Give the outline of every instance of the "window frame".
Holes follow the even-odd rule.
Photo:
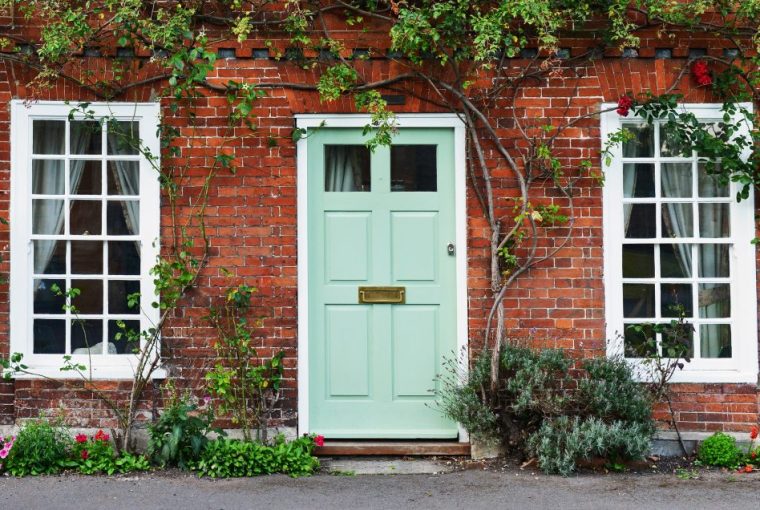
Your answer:
[[[732,358],[705,358],[693,359],[673,375],[671,382],[710,383],[758,383],[757,304],[757,279],[755,246],[750,243],[755,236],[754,191],[747,200],[736,202],[737,183],[729,183],[730,206],[731,272],[729,276],[731,298]],[[623,171],[622,146],[618,145],[611,149],[612,163],[608,166],[601,162],[605,180],[603,188],[603,225],[605,312],[608,357],[624,353],[623,337],[623,298],[622,249],[626,238],[618,220],[623,217]],[[641,120],[635,116],[623,117],[614,111],[616,103],[604,103],[601,110],[614,109],[601,114],[601,142],[603,147],[609,135],[620,129],[624,123]],[[681,110],[693,113],[701,120],[718,120],[722,118],[721,104],[687,104],[679,106]],[[640,359],[628,358],[639,378],[646,379],[646,370]],[[741,103],[742,107],[752,112],[752,103]],[[741,133],[748,136],[749,130],[745,123]],[[653,162],[667,160],[661,157],[652,157]],[[698,314],[698,303],[694,303],[694,313]],[[653,277],[656,286],[659,279]]]
[[[10,186],[10,273],[9,284],[10,306],[10,352],[23,352],[28,371],[40,376],[60,378],[80,378],[79,374],[72,371],[60,371],[65,354],[33,354],[33,293],[28,280],[33,273],[32,226],[32,166],[33,120],[84,120],[84,115],[75,111],[77,102],[49,101],[30,102],[19,100],[11,100],[10,133],[11,159]],[[160,116],[160,103],[98,103],[88,103],[87,109],[94,112],[96,117],[106,117],[124,121],[138,122],[141,141],[156,159],[152,165],[143,154],[139,155],[140,203],[139,239],[141,243],[139,282],[142,294],[141,313],[134,318],[140,320],[142,331],[159,321],[160,312],[149,304],[157,299],[153,279],[149,273],[160,251],[160,184],[153,165],[160,164],[160,146],[157,132]],[[137,365],[137,356],[132,354],[93,354],[91,364],[93,379],[132,379]],[[72,355],[72,361],[90,365],[90,354]],[[163,369],[153,372],[153,378],[163,377]],[[18,374],[19,378],[33,378],[37,376]],[[106,281],[102,273],[97,280]]]

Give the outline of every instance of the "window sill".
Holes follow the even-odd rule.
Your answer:
[[[758,385],[758,371],[748,371],[721,369],[711,370],[698,370],[685,368],[674,373],[669,382],[681,384],[747,384]],[[635,363],[633,364],[634,374],[634,379],[640,382],[651,382],[652,379],[646,373],[637,372]]]
[[[72,371],[61,371],[59,366],[34,366],[30,364],[27,370],[34,374],[15,374],[12,379],[21,380],[42,380],[48,378],[58,380],[83,380],[82,376],[78,372]],[[130,365],[126,364],[105,366],[92,367],[92,380],[102,381],[107,380],[130,380],[134,379],[134,371]],[[160,367],[151,374],[151,380],[159,380],[166,379],[167,375],[166,369]],[[89,372],[84,370],[83,374],[87,377]]]

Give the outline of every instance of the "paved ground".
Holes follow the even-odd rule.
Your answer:
[[[84,510],[93,509],[133,510],[160,509],[330,509],[465,509],[548,508],[553,510],[610,508],[633,509],[659,508],[678,509],[740,509],[757,508],[760,491],[760,474],[706,473],[695,479],[682,480],[672,474],[646,475],[585,475],[568,478],[542,476],[515,469],[501,472],[471,470],[438,474],[378,475],[338,475],[322,474],[308,478],[294,479],[279,475],[249,479],[215,480],[200,479],[182,473],[145,475],[113,478],[72,476],[27,478],[23,479],[0,478],[0,509]]]

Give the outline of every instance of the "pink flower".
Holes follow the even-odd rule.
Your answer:
[[[1,449],[0,450],[0,459],[4,459],[8,456],[9,452],[9,449],[5,448]]]
[[[207,395],[203,397],[204,404],[205,403],[207,405],[210,403],[211,399],[212,398],[208,395]]]
[[[89,456],[89,454],[87,450],[82,450],[80,455],[83,460],[87,460]]]
[[[83,443],[87,442],[87,436],[83,434],[77,434],[75,437],[75,441],[78,443]]]
[[[618,102],[618,107],[616,111],[619,115],[624,116],[628,116],[629,111],[633,104],[633,100],[629,95],[621,96]]]
[[[316,446],[320,447],[324,446],[324,439],[325,439],[323,435],[318,435],[314,438],[314,442]]]

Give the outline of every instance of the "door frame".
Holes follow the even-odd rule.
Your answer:
[[[466,164],[465,145],[465,124],[457,113],[396,114],[398,128],[446,128],[454,130],[455,239],[456,245],[455,275],[456,287],[456,325],[457,355],[468,354],[467,259]],[[309,433],[309,276],[308,267],[309,253],[308,230],[308,163],[307,159],[308,137],[301,137],[297,142],[297,273],[298,285],[297,314],[297,389],[298,435]],[[295,116],[297,130],[321,127],[340,128],[362,128],[372,122],[369,114],[299,114]],[[459,425],[459,442],[469,441],[468,433]]]

